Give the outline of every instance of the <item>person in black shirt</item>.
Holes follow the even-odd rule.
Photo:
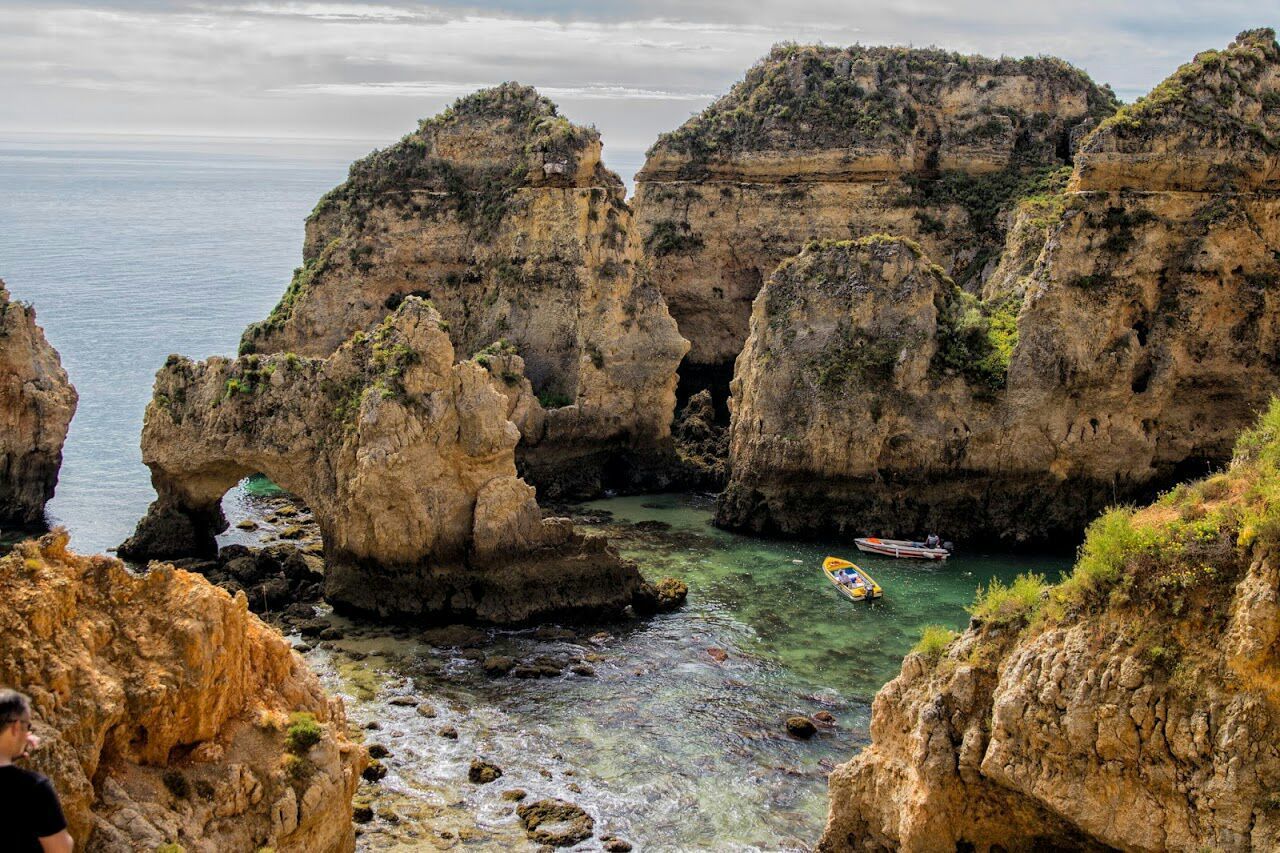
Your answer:
[[[0,849],[18,853],[71,853],[74,845],[57,796],[48,778],[41,774],[18,767],[12,762],[39,745],[39,740],[31,731],[31,707],[27,696],[13,690],[0,688]]]

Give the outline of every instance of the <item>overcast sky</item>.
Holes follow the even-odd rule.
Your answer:
[[[1224,46],[1239,30],[1280,22],[1280,0],[1165,2],[1006,0],[963,3],[938,0],[691,0],[687,2],[578,2],[410,3],[397,0],[267,0],[164,2],[158,0],[0,1],[0,132],[117,133],[308,137],[392,141],[463,93],[510,79],[536,86],[576,121],[600,127],[607,149],[641,149],[722,93],[776,41],[929,45],[992,55],[1050,54],[1064,57],[1132,101],[1199,50]]]

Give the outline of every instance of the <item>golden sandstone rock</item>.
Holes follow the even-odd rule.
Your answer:
[[[221,496],[247,474],[260,472],[302,499],[313,512],[324,541],[326,597],[337,606],[384,615],[516,623],[544,616],[619,612],[628,604],[641,579],[634,565],[621,560],[601,537],[583,537],[566,518],[542,518],[532,487],[516,477],[514,450],[520,434],[508,418],[508,399],[498,392],[488,371],[475,362],[457,362],[444,319],[427,301],[409,296],[369,334],[358,333],[326,359],[277,354],[193,362],[175,356],[159,374],[143,431],[143,454],[159,496],[120,553],[129,559],[166,558],[212,552],[215,534],[227,525],[220,512]]]
[[[1106,505],[1144,496],[1228,459],[1234,438],[1280,385],[1280,369],[1273,355],[1280,335],[1280,154],[1259,139],[1280,139],[1280,51],[1269,31],[1243,34],[1227,51],[1202,54],[1144,100],[1107,119],[1087,138],[1067,189],[1027,197],[1018,205],[997,279],[983,301],[961,292],[919,246],[896,237],[816,245],[778,269],[754,304],[750,338],[735,368],[730,481],[717,517],[723,525],[794,533],[825,529],[907,534],[938,528],[956,539],[993,538],[1015,543],[1073,535]],[[1194,166],[1173,185],[1169,178],[1188,149]],[[1135,193],[1133,181],[1150,176],[1150,189]]]
[[[33,768],[49,775],[60,794],[73,836],[93,850],[128,851],[178,842],[188,851],[254,850],[267,845],[279,851],[341,851],[354,849],[350,802],[366,759],[363,749],[347,740],[342,702],[325,696],[316,678],[282,638],[248,611],[243,594],[233,598],[198,576],[157,563],[146,575],[132,575],[117,559],[79,556],[66,551],[67,533],[58,530],[0,559],[0,680],[31,695],[36,731],[45,741],[30,761]],[[294,713],[309,713],[321,726],[320,740],[297,756],[287,752],[285,727]]]

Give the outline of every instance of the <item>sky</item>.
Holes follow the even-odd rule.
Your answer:
[[[643,149],[719,96],[777,41],[938,46],[967,53],[1061,56],[1112,86],[1123,100],[1135,99],[1200,50],[1225,46],[1240,29],[1280,24],[1280,0],[1155,2],[1068,0],[1004,0],[960,3],[934,0],[694,0],[561,2],[411,3],[398,0],[80,0],[0,0],[0,133],[71,134],[153,134],[393,141],[463,94],[510,79],[536,86],[576,122],[598,126],[608,149]]]

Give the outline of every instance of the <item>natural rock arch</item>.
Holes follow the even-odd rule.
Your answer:
[[[159,373],[141,441],[158,497],[120,553],[133,559],[207,554],[226,523],[219,508],[222,495],[244,476],[259,471],[307,503],[321,528],[326,562],[325,596],[337,606],[387,615],[511,622],[562,612],[621,610],[641,581],[635,566],[621,561],[602,539],[580,536],[567,519],[542,519],[532,488],[517,477],[513,452],[520,434],[507,417],[507,403],[480,364],[454,362],[454,352],[440,315],[422,299],[408,298],[370,334],[357,333],[327,359],[303,358],[289,353],[194,362],[174,356]]]

